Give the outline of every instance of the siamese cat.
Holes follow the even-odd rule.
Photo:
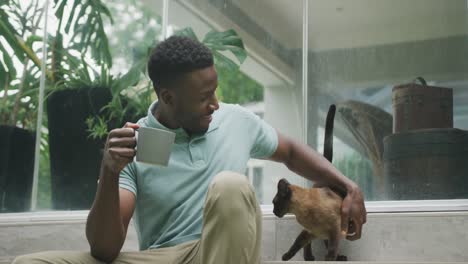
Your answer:
[[[291,184],[285,179],[281,179],[278,183],[278,189],[273,201],[274,208],[273,211],[275,215],[281,218],[287,213],[291,213],[295,215],[297,220],[304,229],[298,236],[289,250],[282,257],[283,261],[289,260],[302,248],[304,248],[304,259],[308,261],[316,260],[312,252],[310,241],[314,239],[318,239],[325,240],[325,244],[328,250],[325,260],[330,261],[346,261],[347,257],[338,255],[337,253],[339,242],[344,237],[341,231],[341,206],[344,195],[333,190],[327,187],[315,187],[307,189]],[[333,148],[333,122],[336,109],[335,105],[331,105],[328,111],[325,130],[325,136],[324,155],[331,163]]]

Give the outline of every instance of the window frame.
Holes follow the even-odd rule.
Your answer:
[[[371,214],[379,214],[383,213],[387,214],[410,213],[433,213],[456,212],[468,212],[468,199],[455,199],[453,200],[417,200],[395,201],[369,201],[365,202],[367,212]],[[59,224],[68,224],[72,223],[81,224],[85,223],[90,210],[78,210],[74,211],[44,211],[32,212],[10,213],[0,213],[0,227],[4,226],[19,225],[44,224],[48,224],[52,223]],[[273,213],[273,205],[261,204],[262,215],[264,219],[277,218]]]

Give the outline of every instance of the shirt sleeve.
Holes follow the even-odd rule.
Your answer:
[[[121,171],[119,179],[119,187],[130,191],[135,195],[136,198],[137,194],[137,190],[136,173],[135,163],[133,162],[131,163],[130,163]]]
[[[250,152],[250,158],[264,159],[268,158],[272,156],[276,150],[278,145],[278,136],[276,130],[270,125],[258,116],[252,112],[245,109],[243,111],[247,121],[248,121],[247,127],[249,135],[253,136],[252,140],[252,144]]]

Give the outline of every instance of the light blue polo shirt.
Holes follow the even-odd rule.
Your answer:
[[[131,162],[120,174],[120,187],[128,190],[134,193],[136,197],[136,208],[133,217],[139,241],[140,250],[172,246],[185,242],[201,238],[203,208],[208,187],[214,176],[222,171],[228,170],[244,174],[247,166],[247,161],[251,158],[268,158],[274,153],[278,144],[278,137],[275,129],[251,112],[238,105],[220,103],[219,108],[214,114],[208,130],[205,134],[189,136],[182,128],[171,130],[159,123],[152,113],[158,102],[154,102],[148,111],[148,115],[137,122],[141,126],[157,128],[176,132],[175,142],[172,148],[168,167],[147,165],[139,162]]]

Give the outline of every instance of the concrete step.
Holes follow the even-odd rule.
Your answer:
[[[9,264],[13,261],[14,257],[6,257],[0,256],[0,264]]]
[[[373,261],[349,261],[345,263],[360,264],[400,264],[404,263],[417,264],[423,264],[427,263],[434,264],[459,264],[463,262],[405,262],[391,262],[385,261],[387,262]],[[308,264],[306,263],[315,264],[342,264],[345,262],[336,262],[314,261],[264,261],[266,262],[262,262],[262,264],[282,264],[280,263],[289,264]],[[0,257],[0,264],[9,264],[13,261],[14,257]]]
[[[341,264],[345,263],[358,264],[374,264],[372,263],[379,264],[404,264],[402,263],[409,264],[424,264],[428,263],[433,264],[453,264],[468,263],[466,262],[419,262],[397,261],[349,261],[345,262],[333,261],[325,262],[327,261],[265,261],[267,262],[262,262],[262,264],[278,264],[282,263],[287,264],[304,264],[308,263],[321,264]]]

